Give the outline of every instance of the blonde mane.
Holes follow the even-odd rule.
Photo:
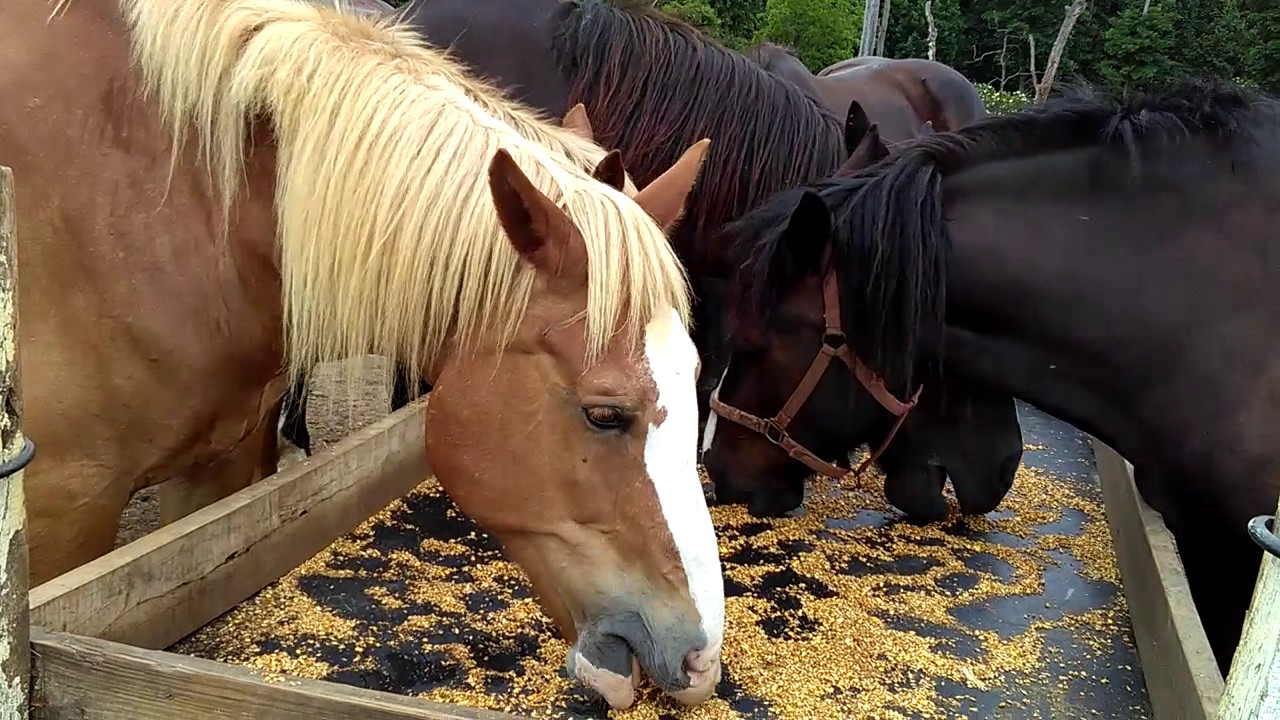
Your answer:
[[[654,316],[675,309],[687,323],[689,301],[685,272],[657,225],[628,197],[592,179],[587,171],[605,154],[599,147],[507,100],[393,18],[376,18],[300,0],[117,0],[130,26],[135,58],[147,93],[155,98],[177,147],[193,125],[228,213],[240,184],[250,121],[264,118],[273,132],[277,157],[275,198],[289,367],[293,376],[317,363],[371,353],[414,368],[428,368],[447,344],[461,350],[487,337],[505,346],[524,317],[535,272],[517,256],[500,227],[487,184],[487,166],[497,149],[505,148],[533,183],[568,212],[586,239],[589,267],[586,327],[589,362],[598,357],[615,333],[638,330]]]

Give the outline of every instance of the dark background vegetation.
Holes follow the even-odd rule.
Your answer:
[[[1141,90],[1151,84],[1188,75],[1217,75],[1273,93],[1280,89],[1280,0],[1090,0],[1071,34],[1057,77],[1059,81],[1084,82],[1109,91]],[[978,84],[992,112],[1014,108],[1033,94],[1032,68],[1041,73],[1063,18],[1066,0],[934,0],[932,10],[937,28],[937,59],[955,68]],[[739,50],[764,40],[791,46],[812,71],[857,54],[863,11],[863,0],[657,0],[657,5],[689,21],[728,46]],[[891,57],[927,57],[927,28],[924,0],[880,0],[891,7],[883,55]],[[1030,56],[1032,36],[1036,57]]]

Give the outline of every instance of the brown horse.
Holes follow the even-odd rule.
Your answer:
[[[872,123],[878,124],[883,140],[891,144],[936,131],[954,130],[968,125],[987,115],[981,99],[972,83],[957,71],[942,63],[921,59],[854,58],[834,64],[814,75],[786,48],[770,43],[763,43],[747,49],[745,54],[768,70],[797,84],[833,111],[844,113],[856,100]]]
[[[820,76],[825,76],[849,69],[858,68],[864,68],[883,64],[891,60],[881,56],[860,56],[838,61],[818,71],[815,75]],[[774,46],[783,50],[789,54],[794,55],[790,50],[779,46]]]
[[[723,623],[723,586],[715,537],[696,472],[696,353],[685,326],[690,303],[683,271],[663,232],[680,216],[707,146],[701,142],[633,198],[591,177],[590,169],[618,165],[597,146],[506,101],[393,21],[292,0],[129,0],[64,3],[52,19],[44,0],[12,0],[0,6],[0,155],[19,181],[21,355],[28,432],[42,449],[27,475],[33,573],[37,582],[110,550],[121,511],[134,490],[184,476],[192,509],[242,487],[274,465],[272,414],[288,376],[319,361],[375,353],[420,370],[435,386],[428,410],[427,454],[443,486],[527,571],[547,613],[571,641],[570,671],[617,707],[632,703],[636,663],[664,690],[686,703],[708,698],[717,682]]]

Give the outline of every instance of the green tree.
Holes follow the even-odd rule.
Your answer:
[[[1280,27],[1280,7],[1277,7],[1274,0],[1250,0],[1242,3],[1244,22],[1249,31],[1244,40],[1245,51],[1242,72],[1245,78],[1267,91],[1280,94],[1280,35],[1275,30]]]
[[[720,20],[723,36],[726,44],[740,50],[746,48],[757,34],[765,8],[765,0],[708,0],[709,4],[714,8]]]
[[[894,0],[891,5],[890,22],[885,47],[885,54],[890,57],[901,58],[926,58],[928,49],[928,29],[923,0]],[[937,30],[937,61],[956,66],[962,63],[970,47],[966,35],[966,18],[960,7],[960,0],[934,0],[932,10]]]
[[[1186,69],[1174,58],[1182,54],[1179,50],[1187,45],[1181,41],[1176,31],[1177,11],[1171,0],[1158,0],[1151,3],[1147,13],[1143,15],[1143,0],[1131,0],[1103,34],[1102,59],[1098,71],[1107,86],[1115,90],[1141,90],[1164,84],[1172,79],[1186,74]]]
[[[855,4],[850,0],[767,0],[761,24],[754,41],[767,41],[787,45],[795,49],[797,55],[812,72],[856,54],[856,45],[861,26],[862,2]]]
[[[658,7],[666,13],[679,18],[703,31],[709,36],[724,42],[729,38],[724,37],[722,24],[717,12],[706,0],[664,0],[658,3]]]

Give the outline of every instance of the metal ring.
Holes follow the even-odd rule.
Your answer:
[[[35,453],[35,445],[30,438],[24,437],[24,443],[18,454],[12,458],[0,464],[0,479],[4,479],[10,477],[23,470],[31,461],[34,457]]]
[[[837,350],[848,345],[848,339],[844,332],[826,332],[823,336],[822,341],[825,346]]]
[[[1247,526],[1248,533],[1255,543],[1265,551],[1280,559],[1280,539],[1273,530],[1275,516],[1261,515],[1250,520]]]
[[[774,420],[767,420],[762,433],[767,440],[776,445],[781,445],[786,435],[785,430],[778,425]]]

